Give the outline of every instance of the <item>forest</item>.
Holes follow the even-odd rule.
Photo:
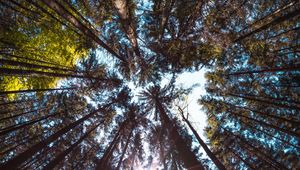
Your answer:
[[[296,0],[0,0],[0,170],[24,169],[29,170],[49,169],[100,170],[218,170],[296,170],[300,168],[300,2]],[[188,88],[177,85],[178,77],[184,73],[192,73],[205,70],[205,94],[197,94],[197,104],[206,115],[204,133],[201,134],[193,117],[205,118],[197,112],[193,113],[188,108],[187,96],[191,94],[197,85],[188,84]],[[192,81],[196,81],[200,77],[191,77]]]

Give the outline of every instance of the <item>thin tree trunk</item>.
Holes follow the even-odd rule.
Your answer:
[[[39,65],[43,64],[46,65],[50,65],[50,67],[54,67],[63,68],[68,70],[72,70],[73,68],[65,66],[55,63],[53,63],[46,61],[38,59],[36,59],[25,57],[21,57],[17,55],[5,52],[0,52],[1,55],[3,55],[7,56],[3,58],[7,58],[8,55],[10,59],[12,58],[17,59],[24,60],[28,61],[27,60],[32,62],[33,63],[38,63]],[[18,49],[17,50],[19,51],[23,51],[25,53],[29,53],[36,56],[40,58],[41,58],[45,56],[38,55],[24,50]],[[36,49],[34,50],[39,50],[37,49]]]
[[[183,119],[187,124],[195,136],[198,141],[209,157],[220,170],[226,170],[226,169],[222,162],[220,162],[218,158],[213,154],[206,144],[201,138],[198,134],[196,130],[193,127],[187,118],[184,117],[184,115],[183,111],[179,106],[178,108],[179,110]]]
[[[245,122],[246,121],[240,120],[243,124],[244,123],[244,124],[252,129],[256,129],[254,130],[261,132],[266,135],[278,140],[283,143],[290,146],[295,147],[293,148],[298,149],[300,150],[300,147],[290,143],[290,142],[287,141],[273,135],[269,133],[267,133],[267,132],[256,127],[251,125],[251,124]]]
[[[245,96],[248,96],[256,98],[260,98],[268,100],[271,100],[279,102],[286,102],[290,104],[300,104],[300,101],[295,100],[287,98],[282,97],[278,97],[274,98],[276,97],[266,96],[261,95],[259,96],[247,93],[238,93]]]
[[[249,163],[240,156],[238,156],[240,155],[236,153],[233,149],[229,147],[230,148],[228,148],[230,152],[234,154],[235,158],[236,157],[241,161],[248,167],[251,169],[255,170],[257,168],[255,168]]]
[[[40,136],[41,135],[36,135],[32,137],[29,136],[29,135],[25,137],[20,140],[16,141],[14,141],[14,144],[18,144],[6,150],[1,152],[0,154],[3,155],[7,154],[12,151],[19,147],[20,147],[24,144],[28,143],[28,141],[30,141],[34,140]]]
[[[292,66],[288,67],[285,67],[271,68],[258,70],[246,71],[235,72],[227,74],[224,75],[229,76],[235,76],[247,74],[262,73],[278,72],[282,72],[285,71],[283,72],[292,71],[298,71],[300,70],[300,66]]]
[[[252,112],[254,113],[258,113],[259,115],[268,117],[279,120],[287,122],[295,126],[295,127],[299,127],[298,126],[300,123],[300,122],[295,120],[296,121],[292,120],[278,116],[268,113],[259,111],[257,110],[252,109],[248,107],[237,106],[226,102],[223,102],[224,104],[232,106],[243,110],[247,110]]]
[[[133,47],[134,51],[139,58],[141,57],[141,56],[138,45],[136,32],[135,27],[133,22],[133,18],[130,17],[130,11],[128,2],[130,2],[131,1],[123,0],[113,0],[113,3],[116,10],[120,19],[120,21],[127,36],[130,42],[132,47]]]
[[[36,102],[40,100],[29,99],[27,100],[23,100],[11,101],[3,103],[0,103],[0,106],[10,105],[13,104],[17,104],[29,102]]]
[[[56,165],[62,161],[65,157],[66,156],[78,146],[83,140],[87,138],[89,134],[95,130],[96,128],[102,124],[102,123],[103,122],[99,123],[94,127],[87,132],[78,140],[74,143],[67,149],[54,158],[53,160],[48,163],[50,164],[48,164],[42,169],[47,170],[54,169]]]
[[[236,116],[245,118],[251,121],[259,123],[259,124],[264,126],[267,127],[272,128],[274,129],[290,135],[296,137],[300,139],[300,134],[297,133],[292,131],[281,128],[276,126],[272,124],[267,123],[260,120],[259,120],[246,116],[243,115],[235,112],[231,110],[229,110],[229,112]]]
[[[278,13],[283,11],[289,8],[294,5],[295,1],[292,1],[294,2],[290,2],[289,4],[286,4],[280,7],[274,11],[272,11],[268,14],[267,15],[260,18],[256,20],[252,23],[247,26],[240,31],[241,32],[243,32],[251,27],[256,27],[254,26],[259,24],[258,23],[263,21],[264,20],[268,20],[268,18],[273,17],[273,16],[278,14]]]
[[[296,16],[299,15],[299,8],[297,7],[297,3],[295,4],[296,10],[295,8],[292,12],[288,12],[288,13],[278,17],[274,19],[270,22],[264,25],[263,25],[256,29],[250,32],[243,35],[242,35],[233,41],[235,43],[236,43],[246,38],[251,36],[252,35],[268,28],[272,26],[276,25],[280,23]],[[290,4],[289,5],[290,7]],[[293,7],[293,4],[292,5]]]
[[[261,155],[257,152],[256,153],[256,148],[252,148],[251,146],[251,150],[249,145],[245,146],[244,143],[242,143],[238,144],[242,146],[241,147],[247,151],[251,156],[251,157],[255,156],[256,157],[263,162],[267,163],[266,164],[271,166],[273,170],[274,169],[281,170],[286,168],[281,168],[280,169],[281,165],[278,166],[276,160],[271,159],[273,158],[269,159],[268,158]]]
[[[125,147],[119,160],[116,170],[119,170],[121,166],[121,164],[123,160],[123,158],[127,150],[130,140],[131,137],[134,130],[134,126],[133,126],[127,138],[126,142]]]
[[[28,121],[24,123],[18,124],[2,129],[1,128],[0,136],[5,135],[12,132],[23,128],[34,124],[38,122],[46,119],[50,117],[52,117],[58,114],[59,113],[54,113],[56,114],[53,114],[45,116],[42,117],[34,120]]]
[[[0,64],[7,65],[16,66],[25,67],[31,69],[31,68],[44,69],[52,71],[65,71],[75,73],[77,72],[74,70],[67,69],[61,68],[50,66],[40,65],[29,63],[19,61],[3,59],[0,58]]]
[[[127,121],[124,121],[118,130],[118,131],[114,137],[112,141],[109,145],[109,146],[105,151],[103,155],[99,161],[98,161],[95,169],[98,170],[106,169],[107,167],[108,159],[109,161],[111,154],[112,156],[112,153],[120,138],[120,134],[123,129],[123,127],[124,127],[126,123],[125,122]]]
[[[100,111],[104,109],[105,108],[109,107],[112,103],[109,103],[103,107],[83,117],[61,129],[44,140],[43,140],[32,146],[28,149],[22,153],[13,158],[1,165],[0,164],[0,169],[14,169],[18,167],[24,163],[25,161],[29,159],[38,152],[47,147],[50,143],[54,141],[61,136],[85,121],[95,115]]]
[[[42,0],[47,6],[53,10],[58,14],[69,22],[84,33],[86,35],[93,39],[96,42],[110,53],[122,61],[126,63],[127,61],[121,56],[117,53],[111,48],[101,40],[89,29],[83,24],[75,17],[69,12],[64,9],[65,8],[56,1],[50,0]]]
[[[104,79],[93,77],[83,75],[75,74],[62,73],[48,72],[32,70],[17,69],[5,68],[0,68],[0,75],[9,76],[38,76],[53,77],[66,78],[70,77],[73,78],[90,79],[94,79],[102,81],[107,81]]]
[[[24,112],[10,116],[6,117],[0,119],[0,123],[1,121],[5,121],[5,120],[13,118],[18,117],[22,115],[23,115],[34,112],[39,111],[41,111],[46,109],[50,106],[46,107],[44,107],[32,110]]]
[[[41,6],[37,3],[32,0],[25,0],[28,2],[34,5],[37,9],[41,10],[41,11],[49,16],[61,24],[65,26],[77,34],[77,35],[81,36],[83,35],[79,33],[74,29],[70,27],[70,26],[65,23],[64,23],[57,18],[52,14],[46,10]]]
[[[47,89],[36,89],[24,90],[8,91],[0,91],[0,95],[14,94],[23,93],[39,92],[52,91],[68,90],[72,90],[80,88],[78,87],[73,87],[69,88],[63,88]]]
[[[160,114],[160,116],[161,120],[168,129],[170,133],[170,139],[172,139],[175,144],[176,148],[179,153],[179,155],[184,164],[185,168],[193,170],[199,169],[203,170],[204,168],[200,161],[198,160],[197,159],[196,155],[192,152],[180,135],[177,130],[179,128],[175,125],[177,124],[173,124],[165,111],[162,105],[159,101],[160,100],[156,99],[156,105]]]
[[[259,99],[252,97],[240,95],[232,93],[226,93],[230,96],[241,98],[248,100],[255,101],[268,104],[282,108],[290,109],[299,110],[300,110],[300,108],[296,106],[292,106],[284,104],[272,102],[268,101],[270,100],[265,100]]]
[[[240,136],[239,135],[235,135],[233,132],[229,131],[228,130],[222,127],[222,129],[224,129],[224,130],[240,140],[241,142],[250,147],[254,150],[253,154],[258,154],[258,153],[262,156],[258,157],[263,160],[268,159],[269,164],[274,167],[275,166],[280,169],[286,169],[286,168],[274,159],[270,157],[270,156],[266,154],[262,151],[254,146],[250,143]]]

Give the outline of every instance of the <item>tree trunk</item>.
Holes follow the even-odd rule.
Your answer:
[[[177,124],[173,124],[165,111],[162,105],[159,101],[160,100],[156,99],[156,107],[157,107],[160,114],[160,117],[162,122],[170,132],[170,136],[169,136],[175,144],[176,148],[179,153],[179,155],[184,164],[185,168],[192,170],[203,170],[204,168],[200,161],[198,161],[196,156],[190,149],[180,135],[177,130],[179,128],[175,125]]]
[[[46,10],[41,6],[37,3],[32,0],[25,0],[28,2],[34,5],[37,9],[41,10],[41,11],[49,16],[53,19],[60,23],[61,24],[65,26],[77,34],[77,35],[82,36],[82,35],[65,23],[64,23],[57,18],[52,14]]]
[[[205,151],[209,157],[220,170],[226,170],[225,166],[221,163],[217,157],[213,154],[206,144],[201,138],[198,134],[196,130],[193,127],[187,118],[185,118],[183,114],[183,110],[179,107],[178,107],[180,112],[183,119],[187,124],[193,133],[200,144],[201,146]]]
[[[96,42],[110,53],[122,61],[126,63],[128,62],[122,57],[106,44],[101,40],[99,39],[97,35],[96,35],[76,18],[71,13],[64,9],[64,7],[56,1],[50,0],[42,0],[45,4],[59,15],[65,19],[73,25],[80,30],[86,35],[93,39]]]
[[[284,21],[294,17],[298,15],[299,15],[299,7],[297,7],[297,1],[295,5],[294,3],[296,2],[291,3],[293,4],[288,4],[288,6],[295,6],[296,10],[295,8],[292,12],[288,12],[288,13],[278,17],[274,19],[270,22],[266,23],[268,24],[263,25],[256,29],[250,32],[243,35],[242,35],[233,41],[235,43],[236,43],[246,38],[251,36],[252,35],[261,31],[270,27],[278,24]]]
[[[245,121],[241,120],[240,120],[243,124],[244,122],[244,124],[252,129],[256,129],[254,130],[261,132],[266,135],[278,140],[283,143],[290,146],[294,147],[296,149],[300,150],[300,147],[290,143],[291,142],[289,142],[285,140],[275,136],[269,133],[267,133],[267,132],[256,127],[251,125],[250,123],[246,123]]]
[[[235,158],[236,157],[241,161],[248,167],[253,170],[257,169],[255,168],[249,163],[240,156],[238,156],[240,155],[236,153],[233,149],[229,147],[230,148],[228,148],[230,152],[234,154]]]
[[[114,137],[114,139],[112,141],[109,145],[109,146],[105,151],[103,155],[99,161],[98,161],[95,169],[98,170],[106,169],[107,167],[108,159],[109,161],[111,154],[112,156],[112,153],[120,138],[120,134],[123,129],[124,125],[127,123],[123,122],[119,129],[118,130],[118,131]]]
[[[29,102],[36,102],[40,100],[29,99],[28,100],[24,100],[10,101],[2,103],[0,103],[0,106],[10,105],[13,104],[17,104]]]
[[[102,81],[106,81],[106,79],[102,79],[94,77],[84,75],[76,74],[61,73],[49,72],[40,71],[32,70],[17,69],[5,68],[0,68],[0,75],[9,76],[31,76],[29,77],[38,76],[53,77],[66,78],[70,77],[73,78],[90,79],[94,79]]]
[[[20,93],[24,93],[39,92],[52,91],[67,90],[72,90],[80,88],[78,87],[71,87],[69,88],[63,88],[47,89],[36,89],[24,90],[8,91],[0,91],[0,95],[15,94]]]
[[[278,72],[283,72],[294,71],[298,71],[300,70],[300,66],[289,66],[291,67],[286,67],[270,68],[258,70],[246,71],[235,72],[227,74],[224,75],[228,76],[235,76],[247,74],[262,73]]]
[[[12,58],[16,59],[25,60],[34,63],[38,63],[38,65],[45,64],[43,65],[47,65],[51,67],[55,67],[62,68],[67,70],[71,70],[74,68],[65,66],[55,63],[52,63],[50,62],[37,59],[30,58],[26,57],[21,57],[17,55],[4,52],[0,52],[1,55],[9,56],[10,60]],[[41,58],[45,57],[40,55],[37,56],[37,54],[32,53],[28,51],[23,51],[18,49],[18,51],[25,52],[23,53],[28,53],[34,55],[40,58]],[[39,49],[34,49],[37,50]]]
[[[28,121],[24,123],[18,124],[2,129],[1,128],[0,136],[5,135],[12,132],[23,128],[27,126],[32,125],[38,122],[46,119],[50,117],[52,117],[58,114],[59,113],[54,113],[56,114],[53,114],[45,116],[42,117],[34,120]]]
[[[121,164],[123,160],[123,158],[127,150],[130,140],[131,137],[134,130],[134,126],[132,126],[132,128],[127,138],[127,139],[124,150],[123,151],[118,163],[116,170],[119,170],[121,166]]]
[[[263,126],[272,128],[274,129],[290,135],[296,137],[300,139],[300,135],[298,133],[288,130],[278,127],[272,124],[267,123],[260,120],[259,120],[246,116],[243,115],[238,113],[231,110],[229,110],[229,112],[236,116],[245,118],[251,121],[256,122]]]
[[[246,110],[250,111],[254,113],[258,113],[259,115],[268,117],[279,120],[287,122],[295,126],[295,127],[299,127],[298,126],[300,123],[299,121],[289,120],[289,119],[274,115],[269,113],[263,112],[256,110],[252,109],[248,107],[237,106],[226,102],[224,102],[225,104],[233,107],[238,108],[242,110]]]
[[[38,152],[40,152],[42,149],[47,147],[50,143],[54,141],[61,136],[85,121],[86,120],[97,114],[97,113],[105,108],[110,106],[113,103],[109,103],[103,107],[83,117],[61,129],[47,138],[32,146],[28,149],[22,153],[11,159],[5,163],[1,165],[0,164],[0,169],[15,169],[17,168],[27,160],[29,159]]]
[[[63,71],[75,73],[77,72],[74,70],[61,68],[57,67],[41,65],[29,63],[24,62],[20,61],[11,60],[3,59],[0,58],[0,64],[7,65],[15,66],[24,67],[31,69],[31,68],[44,69],[51,71]]]
[[[62,161],[65,157],[66,156],[78,146],[83,140],[87,138],[89,134],[95,130],[96,128],[102,124],[102,123],[103,122],[99,123],[94,127],[87,132],[78,140],[74,143],[67,149],[54,158],[53,160],[48,163],[50,164],[48,164],[42,169],[47,170],[54,169],[55,166]]]
[[[133,21],[134,21],[132,17],[131,19],[130,13],[129,4],[127,3],[131,1],[123,0],[113,0],[113,3],[116,10],[120,19],[120,21],[123,27],[123,29],[127,36],[136,55],[140,58],[141,58],[141,56],[138,45],[136,32],[135,27]]]
[[[267,161],[270,165],[274,167],[275,166],[280,169],[286,169],[286,168],[274,159],[270,157],[270,156],[266,154],[262,151],[260,150],[262,149],[257,148],[247,141],[242,137],[238,135],[236,135],[230,131],[229,131],[226,129],[222,127],[226,132],[231,134],[232,135],[236,138],[237,138],[244,144],[250,147],[254,150],[253,154],[258,155],[256,154],[260,154],[259,158],[263,160],[267,159],[269,161]]]
[[[268,101],[270,100],[266,100],[258,99],[253,97],[240,95],[238,94],[231,93],[227,93],[227,95],[235,97],[242,98],[248,100],[255,101],[268,104],[282,108],[290,109],[299,110],[300,110],[300,108],[296,106],[292,106],[284,104],[272,102]]]

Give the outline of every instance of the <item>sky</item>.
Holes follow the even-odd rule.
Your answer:
[[[184,88],[188,88],[195,84],[197,84],[200,86],[195,87],[192,92],[188,97],[188,99],[187,103],[189,104],[187,108],[188,109],[188,113],[190,113],[189,118],[189,119],[194,127],[197,131],[200,136],[206,141],[206,139],[203,135],[203,130],[207,123],[206,122],[206,118],[207,120],[206,114],[201,110],[201,106],[197,103],[197,101],[201,96],[206,94],[205,87],[206,80],[204,76],[205,75],[205,71],[203,68],[202,70],[195,72],[191,73],[189,72],[185,72],[178,76],[176,80],[176,85],[183,86]]]

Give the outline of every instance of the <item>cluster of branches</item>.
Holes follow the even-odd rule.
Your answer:
[[[52,169],[56,168],[77,169],[128,169],[138,167],[151,168],[157,161],[163,169],[207,169],[215,166],[219,169],[291,169],[299,166],[299,113],[300,109],[299,92],[300,83],[299,74],[299,1],[285,1],[265,2],[260,0],[242,1],[202,1],[170,0],[160,1],[154,0],[148,4],[133,1],[117,0],[110,1],[16,0],[6,1],[0,0],[0,109],[0,132],[1,144],[0,169]],[[186,115],[183,107],[176,108],[180,116],[170,109],[174,100],[187,93],[174,87],[176,76],[184,71],[194,71],[203,67],[209,68],[206,89],[208,93],[199,100],[208,115],[208,126],[206,130],[209,145],[202,139]],[[134,81],[137,86],[145,87],[136,102],[126,84],[128,80]],[[201,158],[197,148],[192,144],[194,140],[204,149],[211,162]],[[99,51],[115,59],[112,63],[101,63],[98,55]],[[170,72],[173,76],[168,86],[160,87],[160,80]],[[63,86],[57,86],[59,80]],[[147,149],[144,143],[150,144]]]

